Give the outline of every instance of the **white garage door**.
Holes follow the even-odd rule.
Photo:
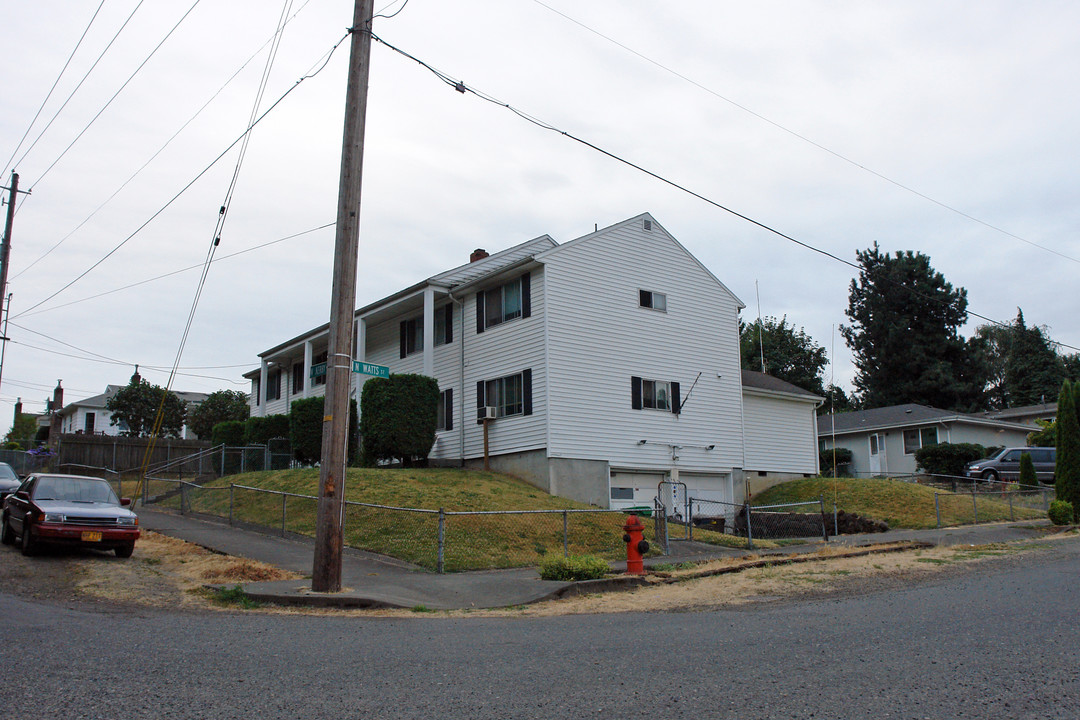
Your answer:
[[[622,509],[632,507],[653,507],[658,485],[665,478],[665,474],[661,472],[647,472],[617,471],[613,470],[610,475],[609,490],[609,508],[614,509]]]
[[[679,480],[687,485],[687,495],[693,499],[704,500],[734,504],[734,496],[732,478],[730,473],[707,474],[703,473],[684,473],[679,473]]]

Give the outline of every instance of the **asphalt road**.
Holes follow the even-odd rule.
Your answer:
[[[8,671],[0,689],[0,716],[7,718],[453,718],[1071,718],[1080,717],[1080,641],[1076,590],[1080,573],[1080,542],[1071,541],[1037,554],[950,571],[913,585],[895,581],[839,597],[758,604],[738,610],[506,619],[420,617],[379,619],[142,611],[106,606],[65,606],[0,595],[0,661]]]

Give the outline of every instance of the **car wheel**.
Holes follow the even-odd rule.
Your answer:
[[[118,558],[129,558],[132,556],[134,548],[134,542],[118,546],[114,549],[115,553]]]
[[[21,551],[24,556],[31,556],[35,554],[37,545],[32,538],[30,525],[28,521],[24,519],[24,522],[21,537]]]
[[[7,515],[5,514],[0,521],[0,542],[6,545],[10,545],[14,544],[15,535],[9,524]]]
[[[992,482],[998,481],[999,477],[998,473],[993,470],[988,470],[983,473],[982,478],[987,481]]]

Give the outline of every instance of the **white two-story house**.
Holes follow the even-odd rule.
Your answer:
[[[418,373],[437,378],[441,392],[437,438],[429,456],[432,463],[474,466],[484,462],[484,415],[494,416],[487,423],[491,467],[520,476],[551,493],[610,508],[650,503],[662,479],[676,477],[697,497],[742,502],[746,469],[765,475],[770,467],[747,468],[743,384],[739,355],[738,315],[742,302],[647,213],[561,245],[545,235],[492,255],[476,250],[469,263],[434,276],[357,311],[354,359],[387,366],[395,373]],[[291,400],[323,394],[325,377],[312,376],[311,368],[326,361],[327,324],[260,353],[260,369],[249,373],[253,416],[288,412]],[[817,440],[812,411],[819,399],[784,384],[785,388],[754,388],[755,402],[785,402],[799,438],[777,437],[778,445],[798,447],[796,461],[787,460],[775,469],[797,475],[817,473]],[[353,397],[369,376],[354,374]]]

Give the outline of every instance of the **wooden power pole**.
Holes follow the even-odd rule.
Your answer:
[[[362,167],[374,0],[355,0],[341,165],[332,288],[319,493],[317,511],[316,539],[312,578],[312,590],[318,592],[338,592],[341,588],[343,514],[348,443],[349,411],[354,333],[355,290],[358,258]]]
[[[19,174],[12,172],[7,206],[5,229],[0,249],[0,299],[6,297],[6,290],[13,223],[18,190]]]

